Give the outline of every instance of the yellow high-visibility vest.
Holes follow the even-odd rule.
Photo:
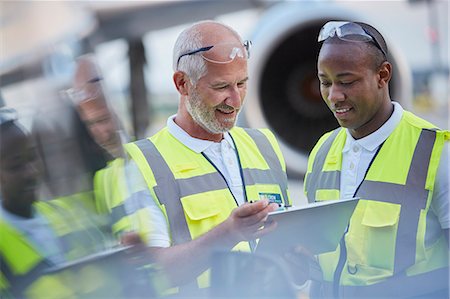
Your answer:
[[[53,229],[61,242],[68,260],[74,260],[103,250],[112,244],[110,234],[106,228],[108,224],[106,220],[97,214],[95,207],[93,192],[89,191],[56,198],[46,201],[39,201],[34,204],[35,208],[48,219]]]
[[[2,298],[9,298],[25,297],[28,298],[41,298],[44,296],[47,298],[74,298],[74,291],[64,283],[58,276],[52,275],[43,275],[44,271],[55,265],[42,256],[40,252],[29,242],[25,236],[1,218],[0,220],[0,254],[1,260],[0,267],[1,271],[0,282],[0,293]]]
[[[87,263],[78,265],[78,267],[55,271],[58,265],[46,258],[24,234],[0,218],[0,255],[1,259],[0,292],[2,298],[49,298],[54,299],[118,296],[122,294],[123,288],[118,279],[117,269],[110,269],[104,264]],[[90,196],[72,196],[46,201],[35,202],[34,206],[38,212],[48,221],[49,227],[55,234],[62,254],[68,263],[93,253],[102,251],[102,234],[88,223],[84,223],[87,219],[81,215],[82,211],[77,206],[85,199],[89,200]],[[83,209],[89,208],[83,205]]]
[[[168,129],[164,128],[152,137],[126,145],[127,152],[138,166],[157,204],[163,212],[167,219],[173,244],[185,243],[202,235],[224,221],[237,206],[237,203],[228,187],[225,179],[212,163],[201,153],[197,153],[189,149],[169,133]],[[233,128],[230,133],[236,148],[245,190],[244,195],[248,201],[258,201],[263,194],[270,194],[277,198],[286,206],[290,206],[291,202],[288,193],[285,163],[276,139],[270,131],[264,129],[260,130],[237,128]],[[249,242],[241,242],[235,246],[234,250],[250,251]],[[209,279],[203,274],[198,280],[199,287],[209,287]]]
[[[128,182],[126,170],[126,161],[122,158],[118,158],[108,163],[107,167],[97,171],[94,177],[94,187],[95,201],[97,212],[103,215],[108,215],[110,219],[110,224],[113,234],[117,236],[124,232],[134,231],[138,233],[145,242],[151,228],[149,227],[148,214],[146,210],[149,204],[140,198],[142,191],[133,194],[129,186],[134,182]]]
[[[449,131],[435,130],[433,125],[405,111],[400,123],[380,148],[355,196],[361,198],[351,218],[348,230],[341,244],[345,244],[344,251],[339,245],[336,251],[320,255],[319,260],[323,273],[325,296],[332,296],[332,281],[339,278],[339,292],[342,297],[390,297],[400,295],[413,297],[448,288],[448,247],[443,232],[433,234],[433,240],[425,242],[427,216],[433,196],[435,179],[444,143],[450,139]],[[338,129],[323,136],[311,152],[304,187],[309,202],[339,199],[342,152],[346,139],[346,130]]]

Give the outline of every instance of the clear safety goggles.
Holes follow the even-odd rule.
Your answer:
[[[341,40],[352,42],[372,42],[387,58],[387,53],[383,49],[377,39],[367,32],[363,27],[356,23],[351,22],[335,21],[330,21],[325,24],[321,29],[318,36],[318,42],[321,42],[331,37],[337,36]]]
[[[17,115],[17,111],[14,109],[5,107],[1,107],[0,110],[0,125],[1,125],[8,122],[14,121],[18,119]]]
[[[85,100],[97,98],[101,93],[102,91],[101,87],[100,82],[103,79],[99,77],[95,77],[95,78],[89,80],[80,88],[70,88],[68,89],[63,91],[66,96],[70,99],[76,104],[77,104]],[[93,84],[97,84],[97,86],[94,86],[90,88],[87,86]]]
[[[177,70],[178,68],[179,62],[182,57],[196,54],[201,53],[202,58],[208,61],[213,63],[224,64],[229,63],[237,57],[247,59],[250,57],[250,53],[251,41],[246,40],[242,45],[234,43],[220,43],[215,45],[203,47],[189,52],[184,54],[180,55],[177,61]]]

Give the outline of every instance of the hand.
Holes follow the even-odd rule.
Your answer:
[[[298,246],[298,247],[284,254],[284,259],[288,267],[290,274],[289,276],[293,278],[294,283],[299,286],[305,284],[307,280],[313,279],[317,277],[311,277],[314,271],[316,272],[319,271],[320,273],[320,267],[315,257],[304,247]]]
[[[278,209],[278,205],[274,203],[269,204],[268,200],[261,200],[254,203],[247,203],[233,210],[231,214],[221,225],[226,231],[232,243],[235,244],[241,241],[246,241],[256,239],[274,230],[276,226],[276,223],[272,223],[267,225],[266,221],[269,213]]]
[[[125,245],[123,246],[140,245],[144,243],[141,238],[139,234],[135,232],[124,232],[120,237],[120,244]]]
[[[128,247],[123,256],[124,260],[124,266],[132,266],[136,268],[142,266],[154,263],[154,255],[151,250],[149,250],[139,234],[135,232],[124,232],[120,237],[120,245]]]

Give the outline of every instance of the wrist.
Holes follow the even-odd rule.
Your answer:
[[[216,245],[214,246],[216,249],[227,250],[231,250],[239,241],[235,235],[235,232],[231,229],[226,220],[222,223],[211,230],[210,233],[212,234],[215,241],[213,243]]]

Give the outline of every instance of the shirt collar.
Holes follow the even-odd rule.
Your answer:
[[[399,123],[402,117],[404,111],[401,105],[396,102],[392,102],[394,107],[394,111],[390,117],[379,129],[367,136],[360,139],[356,140],[352,137],[349,130],[347,128],[347,137],[343,152],[349,151],[352,145],[356,143],[358,144],[368,151],[373,151],[379,147],[390,135],[395,129]]]
[[[168,118],[167,122],[167,126],[169,133],[175,137],[179,141],[184,145],[196,153],[200,153],[206,151],[210,147],[214,145],[213,141],[199,139],[191,136],[179,126],[175,122],[174,120],[177,115],[173,115]],[[224,135],[224,140],[221,142],[228,142],[234,150],[234,143],[229,133],[227,131]]]
[[[2,200],[0,197],[0,219],[3,219],[14,226],[20,225],[22,223],[35,223],[37,224],[43,221],[44,221],[41,215],[39,214],[34,206],[32,206],[32,217],[28,218],[17,215],[10,212],[4,208],[3,209]]]

